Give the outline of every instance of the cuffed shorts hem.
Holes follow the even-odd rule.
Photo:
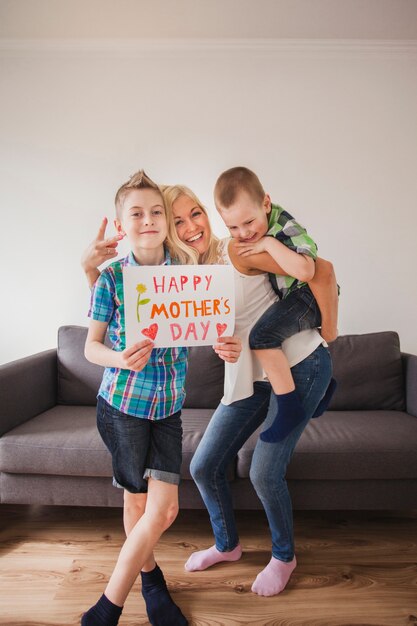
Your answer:
[[[113,486],[121,489],[125,489],[128,490],[128,489],[119,483],[117,481],[115,477],[114,478],[113,476],[112,481]]]
[[[151,468],[147,468],[144,473],[143,478],[145,479],[152,478],[164,482],[175,485],[180,485],[180,475],[175,473]]]
[[[143,476],[144,479],[152,478],[169,484],[180,485],[180,475],[178,474],[157,469],[147,468]],[[114,487],[128,491],[130,493],[146,493],[146,491],[134,491],[130,488],[128,488],[118,482],[114,476],[112,479],[112,483]]]

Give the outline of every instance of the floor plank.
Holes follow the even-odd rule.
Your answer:
[[[417,626],[417,512],[295,512],[296,549],[298,565],[287,588],[281,595],[271,598],[261,598],[249,591],[253,580],[270,559],[270,541],[265,515],[261,512],[238,512],[237,516],[244,552],[241,561],[219,565],[205,572],[188,573],[184,569],[184,562],[192,551],[208,547],[213,540],[205,511],[182,511],[172,528],[162,538],[156,550],[156,556],[164,571],[173,597],[190,621],[190,626],[238,626],[244,624],[261,626]],[[81,615],[101,594],[110,575],[124,537],[120,509],[61,507],[34,507],[2,505],[0,528],[0,625],[7,626],[77,626]],[[124,609],[119,626],[149,626],[138,582]]]

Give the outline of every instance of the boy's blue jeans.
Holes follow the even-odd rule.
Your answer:
[[[308,285],[304,285],[288,294],[287,297],[272,304],[259,319],[253,327],[250,333],[249,342],[251,349],[262,349],[279,348],[284,340],[294,335],[303,330],[314,328],[321,326],[321,316],[319,308],[315,299]]]
[[[239,542],[229,484],[226,476],[228,467],[234,460],[240,448],[256,429],[265,421],[265,429],[270,426],[276,414],[275,398],[271,393],[271,388],[268,382],[255,382],[254,395],[227,406],[220,404],[214,414],[192,459],[190,469],[209,513],[217,549],[222,552],[233,550]],[[288,562],[292,560],[294,553],[292,505],[285,477],[288,464],[296,444],[304,429],[329,385],[332,367],[329,351],[321,345],[312,354],[291,370],[299,396],[303,404],[307,417],[284,440],[274,443],[266,443],[258,438],[251,463],[250,478],[266,512],[272,537],[272,553],[275,558]]]

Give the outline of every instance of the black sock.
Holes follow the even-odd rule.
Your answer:
[[[82,617],[81,622],[81,626],[117,626],[123,607],[120,607],[114,604],[103,594],[97,603],[86,612]]]
[[[297,390],[284,394],[275,394],[277,399],[278,409],[277,415],[270,428],[259,434],[262,441],[273,443],[282,440],[300,423],[305,420],[306,414],[296,391]]]
[[[327,409],[329,405],[333,395],[337,387],[336,379],[332,378],[326,391],[325,394],[316,409],[312,417],[315,418],[320,417]]]
[[[155,569],[149,572],[141,572],[142,584],[142,592],[146,605],[147,615],[152,626],[187,626],[188,622],[177,605],[173,602],[166,585],[163,574],[158,565],[156,565]]]

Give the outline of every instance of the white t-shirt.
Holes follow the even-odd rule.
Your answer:
[[[225,362],[224,395],[221,402],[226,405],[253,395],[253,382],[267,380],[266,375],[254,353],[249,346],[249,334],[254,324],[272,303],[276,302],[278,298],[272,287],[267,274],[249,275],[243,274],[234,268],[236,316],[234,334],[242,339],[242,351],[237,362],[232,364]],[[285,340],[282,347],[291,368],[299,363],[313,352],[321,344],[327,345],[316,329],[302,331]],[[232,264],[228,252],[230,238],[220,241],[219,250],[219,264]]]

